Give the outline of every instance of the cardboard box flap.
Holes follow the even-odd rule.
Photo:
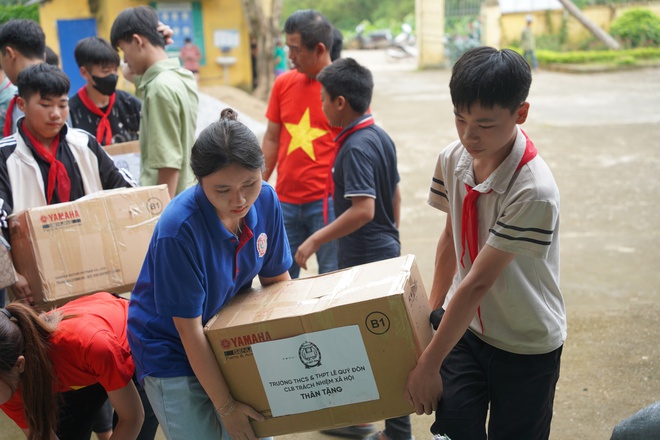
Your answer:
[[[131,141],[108,145],[103,147],[106,152],[111,156],[115,156],[125,154],[140,154],[140,149],[139,140]]]
[[[378,262],[379,270],[374,272],[368,264],[334,272],[332,277],[325,275],[287,281],[268,286],[266,290],[262,287],[252,288],[240,293],[218,313],[217,320],[207,322],[207,328],[220,328],[251,324],[256,321],[272,320],[305,315],[332,308],[361,302],[373,297],[376,293],[380,296],[384,296],[383,289],[387,289],[387,295],[395,295],[403,292],[410,274],[411,267],[414,262],[414,256],[406,256]]]

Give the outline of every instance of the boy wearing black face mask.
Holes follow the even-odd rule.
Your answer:
[[[118,78],[117,74],[120,61],[119,55],[106,40],[96,37],[89,37],[80,41],[75,48],[74,56],[79,67],[81,75],[87,82],[70,101],[71,120],[74,127],[83,129],[96,136],[98,142],[104,145],[137,140],[139,130],[141,103],[135,96],[121,90],[116,90]]]

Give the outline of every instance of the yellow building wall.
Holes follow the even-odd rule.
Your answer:
[[[60,47],[57,29],[57,20],[72,19],[91,18],[92,14],[90,13],[88,0],[60,0],[43,3],[39,9],[39,20],[46,37],[46,44],[55,52],[60,56]]]
[[[585,28],[571,15],[563,9],[557,10],[513,13],[502,15],[500,19],[501,37],[501,46],[505,47],[520,41],[520,36],[525,24],[525,18],[528,14],[534,17],[533,27],[535,36],[553,34],[557,34],[561,28],[563,14],[567,15],[567,38],[570,43],[578,43],[593,37],[591,33]],[[642,4],[618,4],[611,7],[607,5],[591,6],[584,7],[583,12],[590,20],[603,29],[608,32],[613,21],[626,11],[632,8],[640,8],[649,9],[660,17],[660,3],[644,3]]]
[[[200,85],[224,84],[224,78],[223,67],[216,63],[216,59],[223,56],[235,57],[238,61],[229,68],[229,77],[230,85],[246,88],[251,88],[252,82],[252,75],[250,43],[248,26],[243,15],[240,0],[207,0],[202,2],[202,9],[204,36],[206,53],[206,66],[200,67]],[[239,46],[225,54],[218,48],[213,45],[214,31],[223,30],[238,30],[240,41]]]
[[[206,65],[200,67],[200,85],[225,84],[224,68],[216,62],[217,58],[224,55],[236,58],[236,63],[228,69],[230,85],[245,88],[251,88],[252,82],[252,75],[249,36],[248,28],[241,9],[240,0],[201,0],[202,18],[206,60]],[[89,8],[89,0],[53,0],[40,5],[40,21],[46,37],[46,42],[59,54],[59,42],[56,22],[63,19],[96,18],[98,36],[108,39],[114,19],[125,8],[151,4],[148,0],[102,0],[98,2],[98,10],[93,13]],[[222,53],[220,49],[214,46],[214,31],[221,29],[239,30],[240,45],[226,54]]]

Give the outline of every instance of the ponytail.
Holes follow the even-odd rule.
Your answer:
[[[0,314],[0,378],[6,377],[15,365],[19,356],[25,356],[25,367],[20,379],[20,387],[30,434],[27,440],[48,440],[57,427],[57,413],[54,392],[54,375],[49,355],[49,338],[59,322],[61,314],[55,312],[41,317],[31,308],[23,304],[15,302],[6,306],[7,313]]]

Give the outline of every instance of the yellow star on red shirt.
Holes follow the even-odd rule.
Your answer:
[[[310,126],[310,111],[307,107],[298,124],[284,123],[287,130],[291,135],[291,140],[288,148],[287,155],[300,148],[313,160],[316,160],[313,144],[313,140],[319,138],[328,133],[328,131]]]

